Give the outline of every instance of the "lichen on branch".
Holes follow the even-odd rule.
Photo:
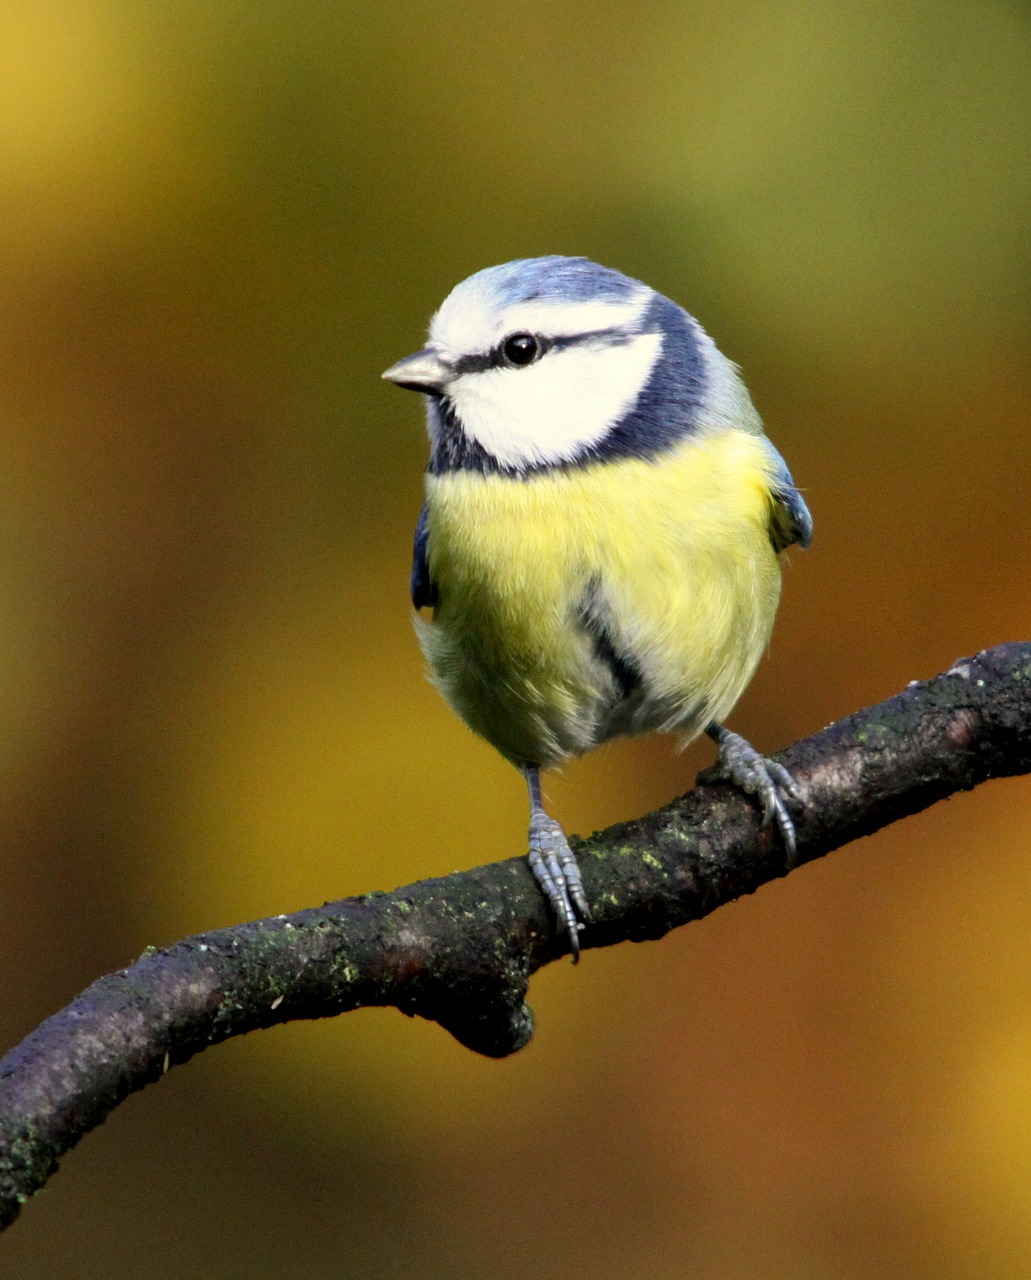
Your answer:
[[[436,1021],[471,1050],[500,1057],[524,1047],[533,1033],[533,1014],[524,1001],[531,975],[569,951],[564,933],[556,929],[523,857],[440,878],[192,937],[160,950],[150,948],[129,968],[101,978],[0,1060],[0,1230],[56,1170],[58,1159],[126,1097],[206,1048],[234,1036],[287,1021],[332,1016],[373,1004]],[[1031,642],[991,648],[815,734],[777,756],[799,783],[804,805],[796,814],[799,865],[990,778],[1031,773]],[[574,843],[595,918],[581,939],[582,950],[660,937],[785,874],[783,847],[747,798],[709,773],[694,790],[658,811]]]

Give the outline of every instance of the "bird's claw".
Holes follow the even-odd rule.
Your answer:
[[[776,823],[786,850],[786,866],[789,871],[795,866],[797,854],[797,838],[794,822],[788,810],[787,802],[802,803],[802,795],[797,783],[788,770],[778,762],[764,757],[739,735],[724,729],[718,740],[719,752],[717,770],[747,794],[754,796],[760,803],[763,814],[762,823],[765,828]]]
[[[551,904],[560,923],[568,935],[574,964],[578,962],[580,952],[579,933],[583,926],[579,920],[590,921],[591,915],[578,864],[559,823],[542,812],[535,812],[530,823],[528,861],[533,875]]]

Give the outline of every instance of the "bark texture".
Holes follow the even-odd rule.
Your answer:
[[[531,974],[568,952],[522,857],[441,878],[192,937],[161,950],[150,949],[128,968],[101,978],[0,1060],[0,1230],[57,1168],[58,1159],[127,1096],[212,1044],[278,1022],[335,1015],[367,1005],[390,1006],[437,1022],[471,1050],[500,1057],[524,1047],[533,1033],[533,1014],[524,1001]],[[796,812],[799,865],[988,779],[1031,772],[1031,643],[1012,643],[989,649],[807,738],[778,756],[800,785],[804,803]],[[703,772],[696,789],[656,812],[574,843],[595,918],[581,942],[583,950],[661,936],[786,873],[782,845],[747,798]]]

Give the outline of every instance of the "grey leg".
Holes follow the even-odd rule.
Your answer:
[[[718,746],[717,768],[742,790],[758,799],[763,810],[763,824],[768,826],[775,820],[787,852],[786,862],[789,869],[794,866],[797,851],[795,827],[785,801],[800,802],[801,794],[791,774],[780,764],[762,756],[743,737],[714,722],[704,731]]]
[[[582,927],[577,918],[589,921],[591,916],[578,865],[561,826],[544,811],[541,795],[539,766],[527,764],[521,767],[528,786],[531,809],[528,861],[535,878],[551,904],[560,923],[568,933],[574,964],[580,959],[579,932]]]

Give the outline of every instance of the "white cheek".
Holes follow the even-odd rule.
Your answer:
[[[549,352],[535,364],[522,368],[496,368],[458,379],[449,391],[465,431],[503,465],[517,467],[566,461],[602,439],[634,403],[652,372],[661,350],[662,335],[647,332],[620,344],[594,346],[581,344]]]

